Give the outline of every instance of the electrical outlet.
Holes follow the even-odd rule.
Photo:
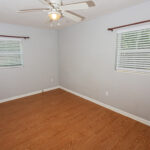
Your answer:
[[[105,93],[106,96],[109,96],[109,92],[107,90]]]

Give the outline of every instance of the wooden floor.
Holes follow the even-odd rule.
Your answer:
[[[106,109],[62,90],[58,89],[53,91],[28,97],[13,101],[0,104],[0,150],[150,150],[150,127],[149,127]]]

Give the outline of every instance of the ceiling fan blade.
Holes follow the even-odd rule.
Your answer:
[[[33,9],[25,9],[17,11],[17,13],[22,13],[35,12],[44,11],[48,11],[50,9],[48,8],[37,8]]]
[[[69,11],[65,11],[64,13],[63,11],[63,16],[68,18],[76,22],[80,22],[80,21],[84,20],[84,17],[80,16],[79,15]]]
[[[66,10],[75,10],[88,9],[90,7],[96,6],[94,5],[96,4],[92,1],[84,1],[86,2],[81,2],[77,3],[69,4],[61,6],[61,9]]]
[[[53,8],[53,7],[52,3],[48,0],[38,0],[43,4],[49,6]]]

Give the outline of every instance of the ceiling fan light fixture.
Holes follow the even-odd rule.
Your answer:
[[[51,20],[56,21],[60,19],[61,17],[61,13],[60,13],[56,11],[51,11],[53,12],[49,12],[48,15]]]
[[[65,4],[63,4],[62,0],[40,0],[41,2],[47,6],[48,7],[42,8],[25,9],[19,10],[19,13],[37,12],[41,12],[45,11],[49,13],[47,14],[51,22],[55,22],[59,27],[59,23],[57,23],[58,20],[64,17],[65,17],[73,21],[78,23],[79,22],[83,21],[84,19],[85,18],[71,11],[74,10],[84,10],[95,6],[95,2],[94,4],[93,0],[81,0],[81,3],[80,1],[75,3]]]

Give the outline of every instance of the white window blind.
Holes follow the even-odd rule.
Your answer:
[[[6,67],[21,66],[23,63],[22,59],[22,55],[21,40],[15,39],[10,39],[4,38],[6,39],[0,39],[0,67]]]
[[[150,27],[144,27],[144,28],[133,30],[128,31],[118,32],[117,37],[117,56],[116,69],[119,70],[124,70],[143,71],[150,71]]]

